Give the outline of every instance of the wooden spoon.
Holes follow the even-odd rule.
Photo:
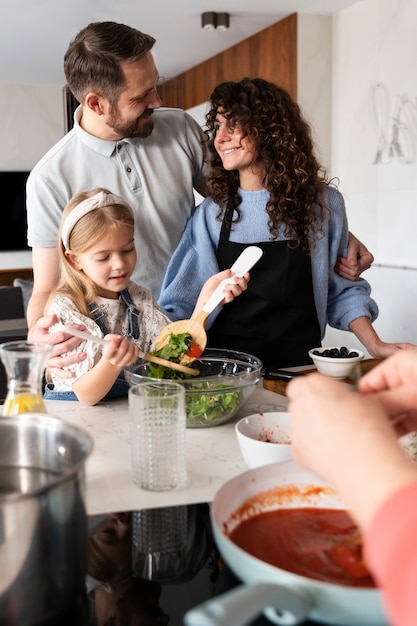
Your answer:
[[[255,264],[259,260],[263,253],[262,249],[256,246],[248,246],[240,255],[231,268],[232,275],[221,282],[200,312],[194,318],[173,322],[167,325],[159,334],[156,341],[156,349],[158,350],[169,343],[169,338],[172,333],[176,335],[183,333],[190,333],[192,340],[203,352],[207,343],[207,335],[205,329],[205,325],[208,317],[224,298],[223,290],[225,285],[232,282],[234,277],[243,277]],[[185,355],[181,358],[181,363],[187,363],[196,359]]]
[[[188,367],[182,364],[175,363],[171,361],[143,352],[139,349],[139,357],[145,360],[165,366],[171,369],[180,371],[186,374],[193,375],[197,375],[201,372],[197,369]],[[103,346],[107,345],[107,341],[104,339],[65,325],[59,325],[59,329],[67,333],[85,340],[101,344]]]

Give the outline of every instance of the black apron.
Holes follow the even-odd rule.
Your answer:
[[[230,230],[227,226],[227,220],[231,219],[226,210],[221,230],[217,253],[217,258],[220,270],[230,268],[243,249],[251,245],[258,245],[263,251],[263,255],[250,272],[250,279],[247,290],[231,303],[225,305],[208,333],[208,346],[238,350],[252,354],[261,359],[266,369],[274,369],[311,363],[307,350],[321,345],[321,334],[314,300],[311,265],[311,258],[308,254],[289,248],[288,241],[274,241],[251,244],[244,244],[229,241]]]

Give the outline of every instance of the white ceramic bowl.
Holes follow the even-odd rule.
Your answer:
[[[341,349],[338,347],[320,347],[309,350],[309,355],[313,361],[316,368],[319,372],[328,376],[339,379],[348,378],[354,371],[356,366],[364,357],[364,352],[355,348],[348,348],[349,353],[353,352],[357,354],[357,356],[349,357],[341,357],[323,356],[322,353],[327,350],[336,349]],[[314,352],[319,352],[319,354],[314,354]]]
[[[235,428],[236,435],[243,458],[249,467],[257,467],[268,464],[291,459],[291,443],[289,433],[290,421],[290,417],[289,413],[283,412],[272,412],[270,413],[258,413],[241,419],[236,423]]]

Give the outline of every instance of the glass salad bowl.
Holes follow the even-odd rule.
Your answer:
[[[185,386],[186,413],[187,428],[196,428],[216,426],[228,422],[237,412],[250,396],[261,377],[262,363],[257,357],[246,353],[225,349],[207,348],[201,356],[191,365],[200,371],[199,375],[190,377],[184,380],[175,379],[175,381]],[[125,378],[130,385],[158,380],[149,376],[149,363],[141,360],[133,365],[125,368]]]

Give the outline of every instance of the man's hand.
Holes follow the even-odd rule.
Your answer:
[[[354,281],[358,280],[361,274],[366,270],[370,268],[374,260],[373,256],[367,249],[362,242],[357,239],[353,234],[349,232],[348,247],[348,253],[347,257],[338,257],[335,267],[335,271],[342,277],[349,280]]]
[[[58,322],[57,316],[53,315],[41,317],[28,334],[28,340],[44,343],[48,343],[53,345],[53,349],[52,354],[46,365],[48,371],[61,378],[70,378],[74,377],[74,373],[64,369],[64,367],[70,365],[83,361],[87,356],[85,352],[81,352],[63,357],[62,355],[72,350],[82,343],[81,339],[72,336],[60,331],[49,333],[49,328]],[[80,330],[86,330],[84,325],[73,325]]]

